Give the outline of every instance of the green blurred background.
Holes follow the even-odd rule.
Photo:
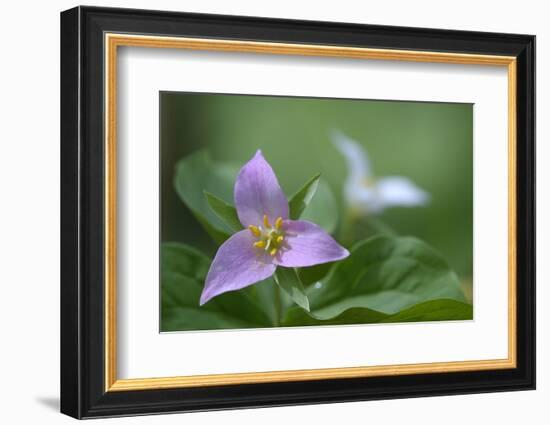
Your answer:
[[[310,177],[320,171],[342,206],[342,190],[346,175],[346,162],[330,141],[331,130],[337,129],[361,143],[368,152],[375,177],[401,175],[410,178],[431,195],[431,202],[425,207],[388,209],[378,217],[401,235],[411,235],[421,238],[439,250],[457,273],[464,286],[471,284],[473,247],[473,109],[471,104],[432,103],[418,102],[332,99],[160,92],[161,115],[161,242],[183,242],[199,249],[208,255],[214,255],[216,246],[177,195],[173,184],[175,167],[178,160],[197,150],[206,148],[214,160],[232,162],[240,166],[250,159],[257,149],[261,149],[275,171],[286,194],[291,195]]]

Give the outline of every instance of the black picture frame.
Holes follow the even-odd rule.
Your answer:
[[[76,418],[96,417],[336,402],[534,389],[535,385],[535,37],[530,35],[505,34],[305,21],[123,9],[77,7],[61,13],[61,386],[61,412]],[[307,381],[111,392],[105,392],[104,291],[104,144],[104,32],[131,33],[240,40],[255,40],[279,43],[303,43],[325,45],[512,56],[517,57],[517,312],[517,368],[509,369]]]

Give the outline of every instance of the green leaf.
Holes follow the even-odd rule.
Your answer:
[[[320,176],[320,174],[317,174],[305,183],[289,200],[289,214],[291,219],[295,220],[299,219],[301,215],[314,196],[317,190]]]
[[[293,326],[332,325],[365,324],[368,323],[377,323],[389,317],[389,315],[367,308],[351,308],[331,318],[318,315],[313,312],[307,312],[302,309],[297,308],[289,309],[281,324],[288,327]]]
[[[473,320],[473,308],[471,304],[449,299],[440,299],[423,302],[390,316],[380,322],[389,323],[430,321],[453,320]]]
[[[210,193],[204,190],[204,194],[210,207],[216,214],[220,218],[234,231],[238,231],[243,229],[243,227],[239,220],[236,209],[230,204]]]
[[[230,237],[230,233],[219,229],[214,226],[209,222],[207,218],[200,213],[193,211],[196,218],[211,238],[219,245],[220,245],[226,240]]]
[[[329,233],[333,233],[337,225],[339,217],[339,211],[335,196],[327,183],[321,178],[318,183],[317,191],[302,214],[301,219],[315,223]]]
[[[274,322],[273,313],[263,306],[268,305],[274,291],[273,281],[265,281],[239,291],[229,292],[216,297],[201,307],[199,301],[206,275],[210,266],[210,260],[205,256],[192,248],[182,244],[168,243],[161,245],[161,331],[175,331],[221,329],[271,327]]]
[[[441,256],[432,248],[422,241],[412,237],[400,237],[378,236],[359,243],[352,248],[350,257],[336,264],[315,295],[313,307],[326,310],[344,310],[348,307],[367,307],[389,314],[393,314],[413,305],[427,300],[445,298],[465,301],[458,278]]]
[[[307,293],[310,302],[311,312],[309,319],[301,312],[289,311],[284,321],[286,325],[299,325],[311,319],[325,321],[331,319],[341,322],[356,320],[363,315],[370,321],[386,319],[384,317],[374,320],[374,312],[389,316],[394,315],[412,307],[431,300],[452,300],[465,303],[465,298],[456,275],[436,251],[420,240],[409,237],[400,237],[378,236],[362,242],[353,247],[350,256],[344,260],[335,264],[328,275],[319,283],[308,288]],[[431,321],[428,309],[414,311],[417,316],[421,314]],[[437,320],[443,320],[445,311],[441,310]],[[446,321],[453,317],[450,313]],[[351,309],[368,309],[357,311]]]
[[[328,273],[332,267],[333,267],[334,263],[323,263],[315,266],[305,267],[297,269],[298,274],[300,279],[305,286],[308,286],[317,282],[321,281]]]
[[[222,200],[228,202],[232,199],[233,187],[238,170],[236,166],[212,161],[206,151],[200,150],[180,160],[176,167],[174,182],[175,188],[180,198],[184,202],[211,237],[219,244],[226,240],[232,232],[232,228],[213,211],[204,195],[204,190],[213,193]]]
[[[473,309],[471,305],[459,301],[444,299],[433,300],[418,304],[393,315],[390,315],[366,308],[352,308],[347,310],[335,317],[329,319],[325,319],[318,317],[313,313],[308,314],[302,310],[296,309],[290,310],[283,323],[283,326],[343,325],[365,323],[393,323],[414,322],[437,321],[460,320],[471,320],[473,317]]]
[[[371,232],[389,236],[397,236],[397,233],[388,225],[382,220],[378,217],[371,214],[366,219],[366,225],[371,231]]]
[[[274,277],[275,281],[290,297],[297,305],[306,310],[309,311],[309,302],[302,283],[299,278],[294,268],[277,267]]]

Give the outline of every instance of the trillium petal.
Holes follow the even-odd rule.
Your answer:
[[[306,267],[329,262],[340,260],[348,256],[349,252],[341,246],[327,233],[317,225],[307,221],[300,220],[296,221],[292,220],[288,220],[283,223],[283,229],[285,233],[284,242],[281,250],[278,252],[273,261],[278,265],[285,267]]]
[[[225,292],[237,290],[258,282],[271,276],[275,271],[276,267],[269,255],[253,247],[255,239],[249,230],[242,230],[232,236],[220,246],[212,263],[206,278],[206,282],[200,300],[200,304],[202,305],[214,297]]]
[[[425,205],[429,200],[429,194],[417,186],[410,180],[404,177],[397,176],[381,178],[376,184],[376,189],[379,199],[379,203],[382,209],[387,207],[400,206],[409,207]]]
[[[279,216],[284,219],[288,218],[289,212],[288,202],[286,197],[280,186],[276,176],[268,162],[264,158],[260,150],[258,150],[254,157],[242,167],[236,180],[234,194],[235,204],[240,222],[244,226],[261,224],[264,214],[268,216],[270,223],[273,223]]]
[[[335,145],[344,157],[346,161],[348,170],[348,179],[359,181],[363,181],[369,179],[372,174],[371,168],[368,156],[364,148],[357,142],[338,130],[334,130],[332,133],[332,138]]]
[[[347,203],[353,208],[358,210],[362,213],[366,214],[371,212],[375,213],[380,211],[379,201],[379,197],[374,187],[365,185],[363,182],[358,182],[349,180],[345,183],[344,190],[344,195]]]

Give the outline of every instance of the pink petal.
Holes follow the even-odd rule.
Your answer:
[[[283,225],[285,236],[283,247],[274,258],[274,262],[278,265],[286,267],[306,267],[329,262],[340,260],[349,256],[349,252],[335,241],[331,236],[318,226],[307,221],[299,220],[300,221],[286,220]]]
[[[260,150],[258,150],[254,157],[242,167],[236,181],[234,193],[235,204],[240,222],[245,228],[249,225],[261,225],[264,215],[268,216],[270,223],[273,223],[278,217],[287,218],[289,213],[288,202],[269,163],[264,158]]]
[[[276,267],[273,263],[273,259],[263,251],[252,246],[256,240],[249,230],[243,230],[234,234],[220,246],[212,263],[206,278],[206,282],[200,298],[200,305],[202,305],[214,297],[225,292],[237,290],[258,282],[271,276],[275,271]]]

